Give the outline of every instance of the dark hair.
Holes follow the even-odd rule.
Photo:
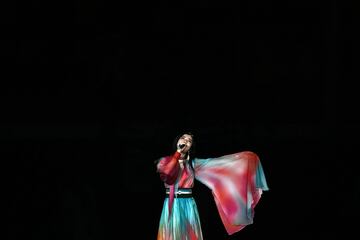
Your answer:
[[[195,138],[193,133],[191,132],[184,132],[184,133],[177,135],[174,140],[173,143],[172,148],[173,146],[173,151],[176,151],[177,147],[177,143],[180,138],[184,135],[186,134],[191,136],[192,138],[192,145],[190,150],[188,151],[192,153],[191,154],[190,157],[193,158],[195,153],[195,144],[196,146],[195,142],[196,142],[194,138]]]
[[[193,167],[193,160],[195,157],[195,149],[196,143],[194,135],[192,132],[185,132],[176,136],[173,142],[173,151],[176,151],[177,147],[177,143],[180,138],[184,135],[186,134],[191,136],[192,138],[192,143],[191,148],[188,152],[187,155],[190,155],[189,163],[191,168],[194,170]]]
[[[188,153],[188,154],[191,153],[190,156],[189,163],[192,169],[194,170],[192,165],[194,156],[195,156],[195,142],[194,135],[193,133],[188,131],[188,132],[185,131],[184,133],[177,135],[173,141],[172,148],[172,153],[176,151],[177,149],[177,143],[180,138],[185,134],[187,134],[191,136],[192,138],[192,144],[191,148]],[[159,159],[158,159],[154,161],[154,164],[156,164],[161,160]]]

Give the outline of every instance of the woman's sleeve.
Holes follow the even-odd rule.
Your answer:
[[[167,156],[160,159],[157,165],[157,172],[159,172],[161,180],[165,182],[166,184],[170,185],[174,184],[178,176],[180,167],[178,161],[181,155],[179,152],[175,152],[172,156]]]
[[[260,199],[263,190],[269,190],[261,163],[258,156],[254,153],[249,151],[245,151],[216,158],[200,159],[194,159],[194,166],[196,179],[211,189],[215,200],[216,205],[222,221],[229,235],[239,231],[248,225],[253,223],[254,209]]]

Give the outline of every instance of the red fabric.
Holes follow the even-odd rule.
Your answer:
[[[177,180],[180,169],[180,165],[178,161],[179,160],[181,155],[180,153],[176,151],[172,156],[168,156],[161,159],[159,163],[158,170],[160,173],[160,177],[165,183],[169,185],[170,190],[169,197],[169,218],[171,214],[171,211],[174,199],[175,185],[176,180]]]

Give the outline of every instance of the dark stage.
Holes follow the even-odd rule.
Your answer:
[[[67,3],[36,1],[14,5],[8,4],[4,10],[2,57],[2,109],[0,133],[7,239],[68,240],[156,239],[164,192],[163,184],[156,172],[154,161],[170,153],[173,138],[184,131],[192,131],[196,138],[196,155],[203,158],[220,156],[246,150],[254,151],[260,156],[270,190],[264,193],[255,210],[254,223],[234,235],[228,236],[221,222],[210,190],[199,182],[195,183],[194,194],[199,210],[205,240],[236,239],[347,239],[354,233],[359,207],[359,177],[356,173],[354,153],[358,148],[359,119],[356,115],[356,88],[340,85],[346,79],[356,79],[353,53],[359,53],[353,33],[354,7],[338,1],[317,2],[242,1],[240,7],[224,3],[217,5],[206,1],[181,3],[177,6],[164,2],[142,5],[100,1],[75,1]]]

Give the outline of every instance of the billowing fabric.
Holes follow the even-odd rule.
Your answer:
[[[253,223],[254,213],[254,209],[261,197],[263,190],[268,190],[268,187],[261,163],[257,155],[249,151],[227,155],[218,158],[200,159],[194,159],[195,178],[211,189],[219,213],[222,221],[229,235],[239,231],[248,225]]]
[[[180,155],[177,151],[174,155],[161,158],[157,166],[157,170],[166,188],[170,188],[170,193],[169,198],[165,198],[160,220],[157,240],[202,240],[201,226],[196,204],[194,198],[177,198],[175,193],[178,188],[193,188],[194,184],[194,179],[196,179],[211,189],[220,216],[226,230],[229,235],[239,231],[247,225],[253,223],[254,209],[260,198],[263,190],[268,190],[266,179],[258,156],[252,152],[246,151],[223,156],[223,157],[202,159],[197,158],[193,159],[193,164],[192,168],[187,161],[182,169],[178,162]]]

